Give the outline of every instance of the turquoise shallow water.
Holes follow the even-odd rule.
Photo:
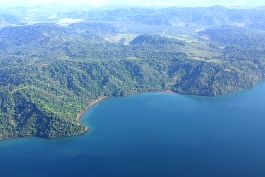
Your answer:
[[[96,106],[84,116],[83,122],[92,127],[92,131],[87,135],[56,140],[49,140],[34,138],[20,139],[0,142],[0,177],[66,177],[70,176],[109,177],[227,177],[265,177],[265,84],[261,84],[253,89],[235,94],[212,98],[185,96],[175,94],[159,93],[144,94],[122,98],[111,98]]]

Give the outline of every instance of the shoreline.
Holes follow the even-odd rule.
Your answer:
[[[85,125],[84,125],[86,129],[85,131],[79,134],[72,135],[70,136],[55,138],[46,138],[34,136],[29,135],[27,136],[16,136],[5,138],[0,138],[0,142],[10,141],[18,139],[25,138],[25,139],[34,137],[43,139],[52,140],[61,139],[69,137],[80,136],[84,135],[86,133],[92,129],[90,128],[89,128]],[[98,98],[89,103],[85,108],[84,111],[80,112],[77,116],[78,121],[79,119],[80,124],[82,124],[83,125],[81,121],[81,120],[85,113],[89,111],[92,107],[100,103],[109,98],[109,96],[102,96]]]
[[[85,134],[91,130],[92,129],[88,127],[88,126],[81,122],[84,115],[94,106],[95,106],[100,103],[104,101],[110,97],[108,96],[102,96],[94,100],[87,105],[84,110],[77,115],[77,119],[81,125],[85,126],[85,131],[79,134],[75,135],[72,136],[81,136]]]
[[[169,90],[165,90],[160,93],[174,94],[178,94],[174,92],[173,91],[168,89]]]
[[[92,107],[100,103],[109,98],[109,96],[104,96],[100,97],[94,100],[87,105],[84,110],[77,115],[77,118],[80,122],[85,113],[89,111]]]
[[[0,142],[4,141],[17,139],[22,138],[30,138],[32,137],[41,138],[49,140],[53,140],[60,139],[64,138],[77,136],[81,136],[85,134],[91,130],[91,128],[86,125],[85,124],[81,122],[85,114],[93,107],[97,105],[111,97],[113,96],[101,96],[96,99],[92,100],[87,106],[85,106],[84,110],[78,113],[76,118],[79,122],[79,123],[85,127],[85,130],[82,132],[81,133],[68,136],[55,138],[47,138],[32,136],[31,135],[25,136],[19,136],[8,138],[0,138]],[[121,96],[116,96],[119,97],[136,96],[138,95],[150,93],[157,93],[174,94],[180,94],[169,89],[165,89],[163,90],[159,90],[147,91],[139,92],[127,95]],[[181,95],[183,95],[182,93]]]
[[[99,97],[100,98],[94,100],[85,107],[84,111],[80,112],[77,116],[77,119],[80,121],[86,112],[87,112],[94,106],[102,102],[111,97],[112,96],[103,96]],[[145,92],[141,92],[130,95],[126,95],[125,97],[127,96],[131,96],[140,94],[151,93],[153,92],[154,93],[158,92],[171,94],[177,94],[171,90],[167,89],[167,90],[158,91],[154,91],[148,92],[150,91]]]
[[[82,125],[81,119],[82,120],[83,117],[92,107],[97,105],[98,104],[99,104],[107,99],[111,97],[112,96],[102,96],[94,100],[86,106],[84,110],[77,115],[77,118]],[[165,90],[159,91],[153,91],[153,93],[159,92],[164,93],[170,94],[174,94],[176,93],[169,89]],[[148,93],[152,93],[152,90],[151,92],[147,91],[148,92],[141,92],[130,95],[127,95],[124,97],[129,96],[141,94]],[[86,129],[83,134],[91,130],[91,128],[88,128],[85,124],[86,128]]]
[[[20,136],[14,136],[6,138],[0,138],[0,142],[8,141],[10,140],[14,140],[22,138],[32,138],[32,137],[50,140],[53,140],[65,138],[77,136],[81,136],[90,131],[92,129],[88,127],[88,126],[81,122],[81,120],[86,113],[94,106],[113,96],[101,96],[92,101],[86,106],[85,106],[84,110],[77,114],[77,117],[76,117],[80,124],[84,126],[86,129],[85,131],[79,134],[72,135],[63,137],[53,138],[40,137],[32,135]],[[255,88],[257,86],[258,86],[263,82],[259,82],[255,87],[251,88],[247,89],[243,89],[236,92],[232,92],[227,94],[211,96],[207,96],[193,95],[183,94],[170,90],[171,89],[159,90],[148,91],[138,92],[133,94],[121,96],[116,96],[119,97],[125,97],[129,96],[138,95],[149,93],[159,93],[172,94],[176,94],[188,96],[205,97],[211,98],[229,95],[235,94],[241,92],[243,92],[247,90]]]

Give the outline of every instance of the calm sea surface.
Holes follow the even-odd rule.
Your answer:
[[[230,95],[212,98],[187,96],[163,93],[153,93],[121,98],[111,98],[96,106],[85,115],[83,121],[92,128],[91,132],[83,136],[74,137],[57,140],[49,140],[34,138],[12,140],[0,142],[0,177],[93,177],[265,177],[265,84],[261,84],[253,89]]]

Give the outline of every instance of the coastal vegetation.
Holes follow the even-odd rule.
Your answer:
[[[99,98],[113,96],[124,96],[144,92],[171,90],[176,93],[191,95],[210,96],[222,95],[252,87],[265,77],[265,34],[261,30],[235,27],[223,28],[210,28],[190,36],[188,41],[177,35],[157,33],[143,34],[136,34],[132,32],[136,37],[125,44],[123,40],[112,42],[106,41],[106,36],[124,36],[118,27],[108,23],[87,23],[83,22],[66,26],[62,26],[52,23],[5,27],[0,32],[0,139],[29,136],[34,136],[48,138],[57,138],[82,134],[87,131],[87,127],[81,124],[78,115]]]

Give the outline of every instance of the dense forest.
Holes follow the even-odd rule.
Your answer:
[[[81,124],[78,116],[80,112],[84,111],[88,105],[102,97],[111,96],[124,96],[144,92],[171,90],[177,93],[190,95],[211,96],[223,95],[252,87],[265,77],[265,35],[262,30],[237,27],[220,27],[210,28],[190,36],[191,39],[187,39],[182,36],[162,33],[128,34],[124,36],[124,29],[112,23],[81,22],[64,26],[52,23],[44,23],[31,25],[9,26],[0,30],[0,139],[29,136],[34,136],[48,138],[56,138],[81,134],[87,131],[87,127]]]

